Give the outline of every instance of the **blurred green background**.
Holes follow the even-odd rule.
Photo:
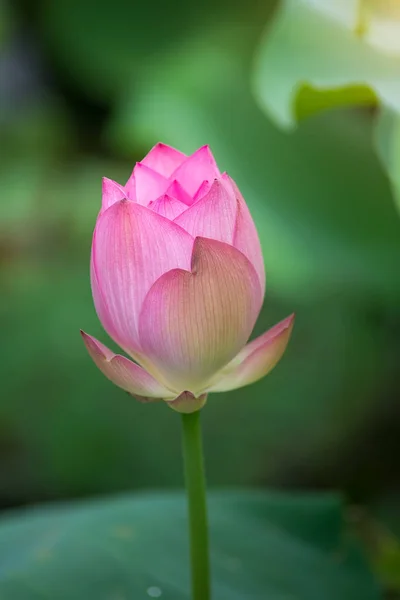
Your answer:
[[[139,3],[125,0],[0,1],[0,316],[1,322],[0,505],[7,507],[48,500],[147,488],[182,486],[179,417],[163,405],[141,405],[106,380],[89,359],[79,335],[80,327],[108,344],[92,304],[88,269],[91,236],[101,199],[101,176],[126,182],[134,165],[159,139],[189,153],[208,142],[220,166],[237,181],[254,215],[263,247],[267,272],[267,295],[255,334],[294,311],[298,314],[293,337],[283,361],[265,380],[236,392],[211,396],[203,415],[209,486],[262,486],[342,489],[350,500],[380,507],[396,521],[396,500],[400,482],[398,459],[400,452],[399,356],[400,348],[400,221],[387,177],[374,150],[372,138],[374,111],[366,108],[331,110],[304,120],[292,134],[280,130],[259,107],[250,86],[254,55],[275,5],[267,0]]]

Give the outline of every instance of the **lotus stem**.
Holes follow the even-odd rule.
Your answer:
[[[192,588],[192,600],[210,600],[210,579],[208,525],[207,518],[206,487],[200,417],[200,410],[189,414],[182,414],[183,448],[185,480],[188,503],[190,542],[191,576]]]

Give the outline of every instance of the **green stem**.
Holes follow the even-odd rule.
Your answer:
[[[209,550],[207,517],[205,476],[202,443],[200,417],[200,411],[188,414],[182,414],[183,446],[185,480],[188,502],[190,537],[191,572],[192,582],[192,600],[210,600]]]

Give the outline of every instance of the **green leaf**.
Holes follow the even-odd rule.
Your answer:
[[[189,573],[185,498],[177,494],[162,495],[143,495],[32,510],[7,516],[0,523],[0,595],[3,600],[86,600],[90,598],[114,600],[160,597],[166,600],[189,599]],[[333,496],[290,496],[245,491],[210,494],[211,548],[214,599],[223,600],[346,600],[380,600],[379,589],[356,544],[348,536],[344,536],[340,501]]]
[[[272,23],[268,25],[261,44],[255,64],[254,87],[258,100],[269,116],[285,129],[295,126],[297,119],[330,107],[376,103],[376,98],[391,107],[400,110],[400,59],[389,55],[361,40],[349,29],[314,7],[306,0],[284,0]]]

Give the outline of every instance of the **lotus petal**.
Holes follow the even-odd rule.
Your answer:
[[[231,360],[245,344],[252,330],[262,303],[262,294],[257,275],[252,265],[242,253],[230,245],[214,240],[198,237],[194,244],[191,271],[176,269],[164,274],[154,283],[145,299],[139,321],[139,331],[140,345],[145,355],[163,376],[169,387],[179,392],[187,390],[195,394],[204,387],[212,375]]]
[[[260,379],[269,373],[280,360],[286,348],[293,328],[294,320],[294,315],[291,315],[245,346],[239,353],[216,377],[213,384],[206,391],[221,392],[239,388],[250,384]]]
[[[213,239],[232,244],[234,234],[237,215],[237,203],[234,195],[228,191],[224,185],[219,180],[215,180],[208,193],[178,216],[174,221],[194,237],[200,236]]]
[[[177,199],[166,194],[164,194],[156,200],[151,202],[147,207],[151,209],[162,216],[170,220],[173,220],[188,208],[187,205]]]
[[[102,181],[102,211],[104,211],[111,206],[116,202],[128,197],[127,192],[123,186],[112,180],[108,178],[104,177]]]
[[[96,274],[92,278],[93,294],[98,315],[104,327],[111,337],[128,352],[138,352],[138,320],[143,301],[152,284],[162,275],[172,269],[178,268],[189,269],[193,244],[193,238],[177,225],[147,208],[136,203],[124,200],[114,204],[98,218],[95,230],[92,247],[92,273]]]
[[[171,177],[178,180],[185,190],[192,196],[196,193],[203,181],[207,180],[212,181],[221,177],[220,172],[211,151],[208,146],[203,146],[185,160],[178,168]]]
[[[163,143],[159,143],[155,145],[141,162],[141,163],[167,178],[187,159],[187,156],[183,153]]]
[[[174,398],[174,394],[155,379],[144,369],[124,356],[115,354],[95,338],[81,331],[82,338],[89,353],[96,365],[103,373],[106,377],[116,385],[133,395],[155,400],[169,398]]]

